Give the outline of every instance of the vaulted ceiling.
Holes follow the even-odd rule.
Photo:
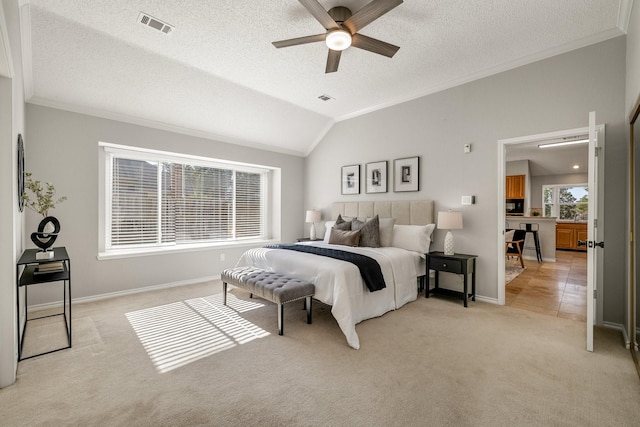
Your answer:
[[[299,155],[308,154],[336,122],[584,46],[625,34],[633,0],[450,0],[446,1],[408,0],[364,28],[361,33],[401,47],[392,59],[352,47],[343,52],[338,72],[325,74],[327,48],[323,42],[277,49],[270,42],[325,32],[321,24],[296,0],[245,1],[239,0],[200,1],[196,0],[29,0],[21,7],[25,79],[27,102],[164,128],[230,142]],[[138,22],[141,11],[174,27],[168,35]],[[319,0],[323,7],[346,6],[356,13],[370,0]],[[328,101],[317,99],[321,94],[331,97]]]

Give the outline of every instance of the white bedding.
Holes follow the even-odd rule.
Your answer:
[[[386,288],[375,292],[370,292],[366,287],[357,267],[352,263],[312,254],[282,249],[261,248],[251,249],[244,253],[236,266],[251,266],[284,274],[296,278],[307,280],[316,285],[314,298],[332,306],[331,311],[351,347],[358,349],[360,345],[355,325],[363,320],[379,316],[389,311],[396,309],[417,298],[417,277],[423,274],[424,264],[419,253],[393,247],[372,248],[368,247],[350,247],[319,242],[304,242],[298,244],[308,244],[353,252],[371,257],[379,263],[385,280]]]

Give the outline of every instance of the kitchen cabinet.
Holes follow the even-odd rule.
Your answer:
[[[510,176],[506,176],[506,199],[525,199],[525,175],[512,175]]]
[[[583,241],[587,240],[587,223],[562,223],[560,222],[556,224],[556,249],[565,249],[586,251],[586,246],[578,246],[578,240]]]

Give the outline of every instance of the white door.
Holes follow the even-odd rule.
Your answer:
[[[589,152],[588,185],[589,196],[588,201],[588,210],[587,241],[587,289],[587,343],[586,347],[588,351],[593,351],[594,320],[595,306],[596,298],[602,298],[601,292],[598,296],[597,282],[598,274],[597,268],[601,264],[600,260],[603,254],[604,243],[601,238],[602,234],[602,224],[598,224],[598,168],[602,150],[599,144],[598,132],[596,128],[596,112],[589,112]]]

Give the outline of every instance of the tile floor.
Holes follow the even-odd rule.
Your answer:
[[[505,296],[507,305],[554,316],[582,321],[586,321],[587,258],[585,252],[566,251],[556,250],[556,262],[547,262],[539,263],[534,260],[524,260],[526,269],[517,277],[506,286]],[[519,265],[519,260],[512,258],[506,261],[508,265]]]

